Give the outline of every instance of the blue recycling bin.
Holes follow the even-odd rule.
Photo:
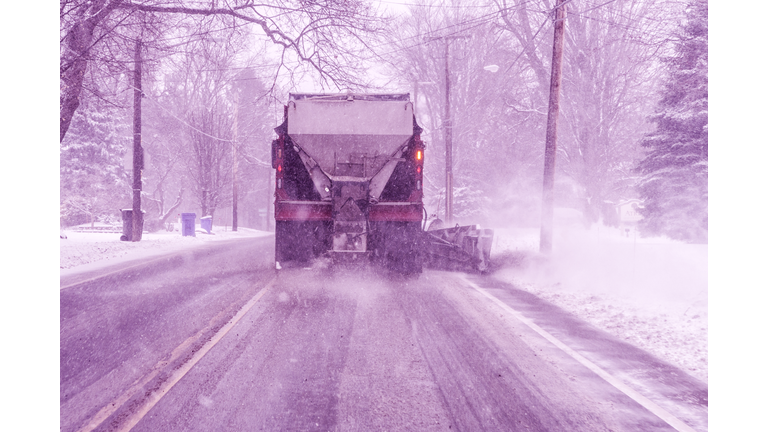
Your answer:
[[[195,225],[196,213],[181,213],[182,236],[195,236]]]
[[[212,230],[212,217],[213,216],[209,215],[207,216],[201,217],[201,228],[208,232],[210,234]]]

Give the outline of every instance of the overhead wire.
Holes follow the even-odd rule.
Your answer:
[[[512,6],[504,8],[459,22],[404,38],[370,47],[372,49],[416,39],[421,39],[413,44],[399,47],[386,53],[375,55],[379,57],[388,56],[398,52],[408,50],[429,43],[429,35],[440,34],[439,38],[456,35],[489,23],[501,13],[508,11],[518,10],[523,6],[534,0],[525,0]],[[520,52],[505,70],[507,74],[526,51],[535,42],[538,35],[550,20],[545,20],[528,43]],[[180,119],[157,102],[152,100],[180,122],[202,134],[214,139],[228,142],[232,141],[210,135],[200,130]],[[448,5],[424,5],[416,3],[406,3],[388,2],[384,0],[374,0],[380,3],[387,3],[417,7],[448,7]],[[610,0],[578,13],[580,15],[617,1]],[[450,6],[459,9],[482,8],[476,5],[467,6]],[[188,35],[163,39],[167,41],[189,37]],[[254,67],[266,69],[274,66],[272,65],[262,65]],[[217,69],[218,70],[248,69],[248,67],[237,68]],[[480,99],[484,98],[490,92],[490,88],[482,95]],[[568,0],[562,6],[570,3],[574,0]],[[375,57],[369,57],[364,60],[369,60]],[[584,17],[590,19],[595,19],[591,17]],[[491,7],[490,5],[481,7]]]
[[[517,56],[509,65],[505,70],[504,74],[508,73],[521,57],[530,47],[536,40],[537,37],[547,24],[552,24],[552,21],[548,20],[544,20],[539,28],[536,32],[531,38],[528,42],[528,44],[523,47],[520,52]],[[478,98],[474,99],[476,100],[467,108],[472,108],[482,100],[492,91],[496,91],[496,88],[489,88]],[[503,93],[497,92],[496,96],[491,100],[495,100]]]
[[[548,19],[543,21],[536,32],[528,43],[520,52],[504,71],[504,74],[508,73],[517,62],[536,40],[537,36],[544,28],[548,24],[552,24],[551,20]],[[617,0],[610,0],[574,14],[572,13],[567,16],[574,15],[581,17],[620,26],[622,26],[621,24],[609,22],[596,18],[583,15],[585,13],[599,8],[615,2]],[[493,89],[488,89],[478,98],[475,101],[470,107],[471,108],[487,96],[492,91],[496,91]],[[553,13],[556,8],[566,6],[575,0],[567,0],[567,1],[559,5],[547,12],[548,14]],[[628,29],[633,29],[638,30],[637,28],[626,25],[623,26]],[[420,44],[416,44],[410,47],[418,46]],[[498,93],[496,97],[500,96]]]
[[[378,54],[365,58],[364,60],[370,60],[374,58],[380,58],[418,47],[427,44],[432,41],[426,39],[431,37],[436,38],[455,36],[467,31],[486,24],[492,21],[496,17],[490,16],[485,16],[482,18],[477,18],[433,30],[426,33],[422,33],[395,41],[387,42],[371,48],[376,48],[399,43],[410,40],[417,39],[413,44],[398,47],[384,53]],[[445,34],[445,30],[462,25],[462,28],[456,29]],[[429,36],[439,33],[441,36]],[[495,12],[488,15],[495,15]],[[470,25],[470,27],[465,26]]]
[[[415,39],[419,40],[419,43],[404,48],[411,48],[423,44],[423,39],[427,37],[431,34],[440,33],[447,31],[451,31],[452,28],[467,25],[471,25],[478,21],[482,21],[484,23],[488,23],[500,13],[507,11],[521,10],[523,6],[534,1],[535,0],[523,0],[523,1],[513,6],[508,7],[495,10],[486,14],[477,16],[464,21],[447,25],[443,27],[431,30],[425,33],[421,33],[394,41],[387,42],[372,46],[371,48],[379,48],[388,45],[399,43],[410,40]],[[449,33],[448,35],[456,35],[460,30],[453,33]],[[399,51],[398,49],[393,52]]]
[[[437,8],[467,9],[476,8],[486,8],[493,6],[489,4],[485,5],[442,5],[413,3],[406,3],[389,1],[383,0],[372,0],[372,2],[388,4],[404,6],[412,7]]]
[[[151,101],[156,105],[162,110],[175,119],[184,125],[193,130],[203,135],[216,140],[224,142],[233,143],[233,144],[238,142],[236,140],[226,139],[214,136],[207,133],[190,124],[184,120],[175,115],[175,114],[165,107],[161,103],[145,93],[142,92],[142,96],[147,99]],[[136,90],[136,87],[129,83],[129,88]]]

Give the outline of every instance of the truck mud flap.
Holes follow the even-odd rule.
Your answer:
[[[279,267],[286,262],[295,261],[301,263],[305,263],[319,256],[329,248],[331,226],[330,222],[322,221],[276,221],[275,240],[275,256],[276,266]]]
[[[493,239],[493,230],[479,228],[477,225],[459,226],[451,228],[424,231],[426,248],[427,264],[433,267],[455,269],[470,268],[483,272],[488,270],[490,258],[490,252]]]
[[[392,271],[404,274],[416,274],[422,272],[423,252],[425,248],[423,232],[419,222],[371,222],[372,232],[370,238],[371,242],[372,260]]]

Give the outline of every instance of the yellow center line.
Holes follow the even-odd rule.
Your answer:
[[[188,361],[176,370],[172,374],[159,388],[155,390],[144,400],[142,405],[121,425],[119,431],[129,431],[152,409],[169,390],[217,344],[263,296],[276,282],[277,278],[273,277],[264,288],[252,297],[246,305],[241,308],[235,316],[231,319]],[[170,359],[159,362],[148,375],[137,381],[124,393],[103,408],[82,428],[77,432],[89,432],[95,429],[159,374],[162,369],[185,353],[186,349],[200,338],[206,329],[203,329],[185,341],[172,351]]]

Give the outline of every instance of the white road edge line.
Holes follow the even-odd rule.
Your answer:
[[[151,257],[146,261],[139,262],[124,268],[120,268],[110,272],[77,282],[71,284],[66,286],[60,286],[60,291],[68,288],[96,280],[102,278],[137,267],[147,265],[163,259],[167,259],[172,256],[176,256],[179,253],[183,253],[203,245],[201,243],[190,249],[183,249],[170,251],[166,254],[162,254],[153,259]],[[141,258],[136,258],[136,260],[141,260]],[[118,261],[115,265],[119,265]],[[77,275],[75,274],[71,276]]]
[[[147,398],[142,406],[127,419],[120,427],[119,431],[130,431],[161,399],[181,378],[204,357],[206,353],[216,345],[260,299],[276,282],[277,277],[273,277],[270,281],[241,308],[236,315],[227,322],[192,358],[173,373],[170,378],[166,381]],[[111,411],[107,413],[100,412],[86,427],[77,432],[86,432],[95,429],[110,415],[129,399],[131,395],[127,398],[120,397],[117,404],[113,403],[101,410]],[[159,371],[155,371],[149,378],[153,378]],[[186,340],[182,345],[188,344]],[[144,380],[143,385],[149,380]]]
[[[467,279],[465,275],[459,276],[470,286],[488,298],[507,312],[515,317],[583,365],[592,371],[619,390],[634,400],[664,421],[677,430],[683,432],[696,432],[695,430],[671,414],[655,403],[631,388],[596,365],[566,345],[525,317],[520,313],[489,293],[484,289]]]
[[[60,286],[60,291],[75,286],[96,280],[137,267],[147,265],[163,259],[167,259],[169,255],[162,255],[154,259],[151,259],[147,261],[143,261],[133,265],[124,268],[120,268],[105,274],[101,274],[97,276],[77,282],[71,284],[66,286]]]

